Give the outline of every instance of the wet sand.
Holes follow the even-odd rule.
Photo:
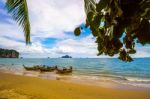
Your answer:
[[[0,99],[4,98],[9,99],[150,99],[150,91],[135,90],[131,90],[114,88],[106,88],[98,86],[84,85],[83,83],[81,84],[78,83],[78,84],[70,82],[66,82],[59,80],[51,80],[38,78],[34,77],[30,77],[19,75],[8,74],[4,73],[0,73]]]

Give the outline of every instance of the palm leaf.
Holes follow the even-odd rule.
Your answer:
[[[23,27],[24,34],[26,42],[26,44],[30,44],[30,25],[28,12],[27,1],[25,0],[7,0],[6,5],[6,9],[7,7],[8,13],[10,13],[12,15],[13,19],[17,21],[17,23]]]

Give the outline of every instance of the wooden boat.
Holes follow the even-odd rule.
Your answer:
[[[44,65],[41,66],[37,65],[32,67],[28,67],[24,65],[23,66],[24,68],[29,71],[29,70],[36,71],[47,72],[51,72],[57,69],[57,66],[51,67]]]
[[[66,68],[60,69],[57,68],[57,72],[55,73],[62,74],[67,74],[72,73],[72,67],[71,65],[69,69]]]
[[[57,68],[57,66],[53,66],[55,67],[50,67],[40,68],[40,71],[43,72],[52,72],[56,70]]]
[[[38,66],[28,67],[24,65],[23,66],[25,70],[32,70],[36,71],[40,69],[40,66],[36,65]]]

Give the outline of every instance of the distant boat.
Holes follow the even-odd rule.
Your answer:
[[[67,55],[63,56],[60,58],[73,58],[71,56]]]

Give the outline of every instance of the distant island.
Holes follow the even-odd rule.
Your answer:
[[[10,49],[12,50],[6,49],[4,49],[0,48],[0,58],[19,58],[19,52],[15,50],[14,50]]]
[[[73,58],[71,56],[67,55],[63,56],[60,58]]]

